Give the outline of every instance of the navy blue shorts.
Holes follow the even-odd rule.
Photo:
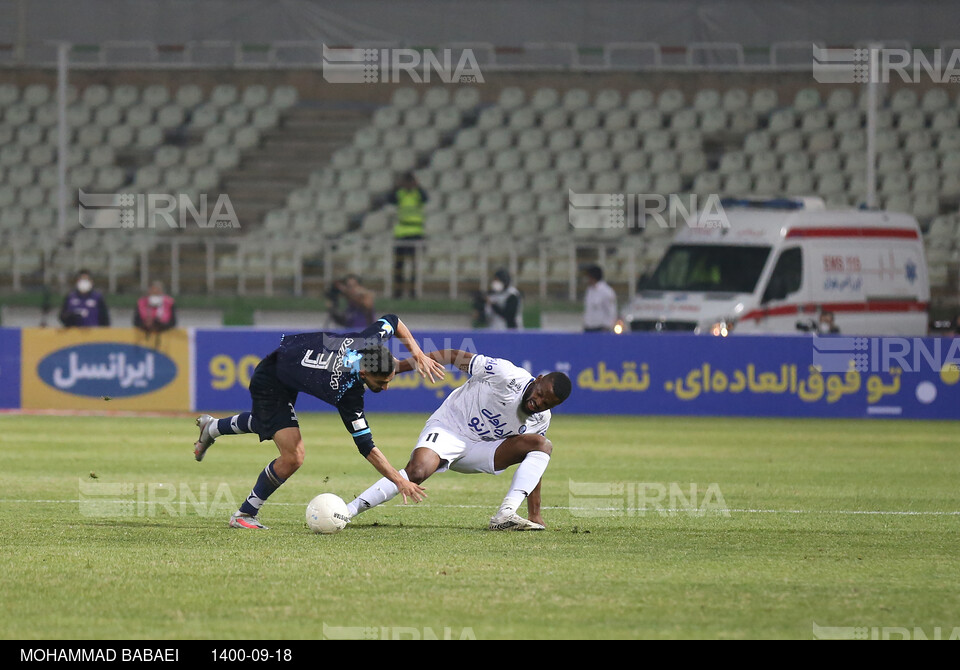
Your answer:
[[[294,408],[298,393],[286,386],[278,379],[276,371],[277,363],[277,352],[275,351],[258,364],[251,379],[249,388],[252,400],[252,414],[260,441],[271,440],[276,432],[284,428],[295,427],[300,428]]]

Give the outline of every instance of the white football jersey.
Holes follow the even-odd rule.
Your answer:
[[[468,440],[495,441],[515,435],[530,433],[544,435],[549,426],[551,415],[549,410],[530,415],[521,410],[522,397],[527,387],[534,379],[527,371],[506,360],[477,354],[471,359],[468,372],[470,377],[464,385],[454,390],[428,420],[427,424],[436,423]]]

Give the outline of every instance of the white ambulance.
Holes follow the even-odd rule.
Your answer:
[[[929,283],[921,231],[915,218],[907,214],[862,210],[827,210],[818,198],[722,201],[723,213],[730,226],[680,227],[661,261],[623,313],[626,331],[673,331],[720,335],[743,333],[791,333],[811,330],[849,335],[926,335],[928,327]]]

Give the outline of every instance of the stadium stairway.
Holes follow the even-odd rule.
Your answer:
[[[291,191],[306,185],[310,174],[315,170],[327,165],[336,150],[350,144],[356,131],[370,122],[370,114],[364,110],[330,108],[314,105],[302,104],[286,111],[280,126],[266,134],[257,148],[245,154],[239,166],[225,173],[223,177],[223,191],[229,195],[241,226],[248,232],[261,224],[267,211],[282,207]]]
[[[306,185],[311,173],[329,163],[332,155],[339,149],[350,144],[357,129],[369,124],[370,113],[362,109],[346,109],[307,103],[302,103],[285,111],[279,126],[263,134],[258,145],[244,152],[238,166],[224,172],[221,183],[222,192],[228,195],[241,227],[240,236],[245,237],[262,229],[266,213],[284,205],[291,191]],[[206,248],[200,244],[184,244],[180,251],[182,290],[189,293],[206,293],[210,279],[202,269],[206,267]],[[218,291],[236,290],[237,285],[235,272],[220,262],[213,280]],[[151,271],[163,276],[167,271],[169,259],[161,254],[150,259]],[[249,289],[256,291],[264,290],[262,273],[249,279]],[[219,246],[217,255],[218,259],[230,254],[230,249]]]

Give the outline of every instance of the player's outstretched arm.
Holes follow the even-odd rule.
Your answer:
[[[415,502],[420,502],[426,497],[426,493],[422,487],[404,478],[389,462],[378,448],[374,447],[366,457],[369,462],[386,478],[396,485],[406,504],[408,496]]]
[[[442,365],[453,365],[465,372],[469,371],[470,362],[474,355],[473,353],[452,349],[447,349],[430,352],[425,356]],[[397,363],[397,374],[417,369],[412,359],[406,359]]]
[[[438,379],[443,379],[445,375],[445,371],[442,365],[425,354],[420,348],[412,334],[402,320],[398,319],[396,335],[412,355],[410,360],[414,363],[412,368],[418,371],[422,377],[427,378],[433,383]]]

